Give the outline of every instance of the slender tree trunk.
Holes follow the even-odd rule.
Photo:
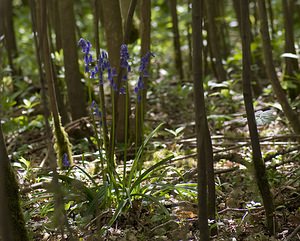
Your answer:
[[[120,6],[118,0],[102,0],[103,15],[104,27],[106,38],[107,47],[109,55],[109,59],[112,67],[116,69],[117,73],[119,72],[120,62],[120,47],[123,41],[123,37],[122,22]],[[118,123],[116,126],[116,141],[121,143],[124,142],[125,130],[125,95],[120,95],[116,104],[116,108],[115,112],[116,118],[116,123]],[[110,143],[111,147],[115,145],[115,143]],[[116,91],[115,96],[117,96],[120,94]],[[113,139],[111,135],[111,141]]]
[[[252,89],[255,96],[255,97],[259,97],[261,95],[262,91],[262,87],[259,80],[260,79],[259,76],[256,76],[251,84]],[[240,4],[240,0],[233,0],[233,4],[237,19],[238,20],[239,32],[241,35],[241,21]],[[259,66],[263,66],[262,59],[261,61],[260,57],[255,57],[257,58],[253,61]],[[253,41],[253,36],[251,30],[251,28],[249,33],[250,35],[250,40]]]
[[[198,161],[197,165],[198,175],[198,218],[200,234],[200,241],[209,241],[209,236],[208,219],[209,215],[208,206],[208,173],[209,159],[212,159],[212,152],[209,151],[209,143],[208,141],[209,133],[205,109],[205,105],[203,84],[202,63],[202,35],[203,1],[193,0],[192,3],[192,23],[193,55],[193,69],[194,91],[195,114],[197,145],[197,157]]]
[[[267,226],[270,233],[275,234],[275,222],[273,198],[271,193],[270,188],[268,181],[267,176],[265,165],[262,159],[258,133],[257,128],[252,100],[251,83],[251,53],[250,46],[251,42],[250,38],[250,34],[249,7],[249,0],[240,0],[241,22],[242,52],[243,50],[243,93],[250,135],[252,148],[254,169],[258,187],[262,197],[265,210],[266,214]]]
[[[268,14],[270,25],[272,36],[275,36],[276,32],[274,26],[274,19],[272,5],[272,0],[267,0],[267,4]]]
[[[5,36],[4,40],[5,46],[5,48],[7,52],[8,62],[12,72],[12,75],[16,75],[20,74],[20,70],[17,69],[14,63],[14,60],[18,55],[16,40],[14,27],[13,20],[13,1],[9,0],[0,0],[0,36],[4,35]]]
[[[32,28],[36,52],[36,56],[38,68],[41,87],[41,96],[44,112],[45,125],[48,141],[51,141],[52,137],[50,125],[49,120],[50,116],[50,112],[48,104],[47,95],[46,82],[45,75],[43,71],[43,66],[41,53],[41,49],[38,41],[37,30],[37,26],[36,9],[35,5],[34,0],[30,0],[31,18],[32,24]]]
[[[293,25],[294,27],[293,18],[293,4],[291,0],[282,0],[282,7],[284,20],[285,40],[285,53],[291,53],[296,54],[294,39],[294,34]],[[298,59],[292,58],[285,58],[285,64],[284,77],[284,81],[288,81],[292,83],[294,86],[290,87],[288,87],[288,93],[291,99],[293,100],[299,95],[300,89],[300,85],[299,80],[296,76],[296,73],[299,73]]]
[[[45,2],[41,1],[41,2],[37,1],[37,7],[36,9],[38,22],[37,27],[37,31],[39,38],[39,44],[41,52],[42,61],[44,65],[45,77],[47,81],[48,88],[48,92],[50,103],[50,107],[52,115],[54,122],[54,127],[56,142],[55,144],[57,153],[57,159],[58,163],[61,168],[67,168],[62,165],[62,158],[66,153],[71,166],[72,165],[72,161],[71,144],[69,143],[68,136],[61,124],[60,116],[59,114],[56,97],[55,90],[53,73],[53,65],[50,56],[50,52],[48,36],[47,26],[47,6]]]
[[[0,198],[1,202],[0,209],[0,240],[7,241],[25,241],[29,240],[25,226],[25,222],[20,204],[19,189],[17,181],[9,160],[4,139],[2,129],[1,120],[0,123]]]
[[[38,41],[41,49],[41,57],[44,64],[45,77],[47,81],[48,87],[48,93],[50,101],[50,106],[53,118],[55,135],[56,139],[56,150],[58,151],[57,160],[61,168],[64,168],[62,161],[62,157],[64,153],[67,154],[67,158],[71,166],[72,164],[72,157],[70,148],[70,145],[67,134],[61,125],[60,120],[56,99],[55,90],[53,79],[53,66],[51,62],[50,56],[50,52],[47,27],[47,1],[33,1],[32,5],[36,3],[37,28],[37,32],[39,37]],[[55,203],[54,207],[54,211],[55,219],[61,232],[61,235],[64,236],[64,230],[65,226],[70,229],[67,220],[66,214],[64,208],[64,202],[62,192],[58,180],[57,166],[54,155],[54,150],[53,145],[50,141],[48,144],[49,158],[50,166],[53,173],[52,185],[54,196]],[[70,230],[70,237],[72,240],[73,235]],[[32,11],[35,9],[33,7]]]
[[[188,47],[188,77],[186,78],[190,79],[192,74],[192,51],[191,28],[191,24],[190,19],[186,24],[187,37]],[[191,6],[191,0],[188,0],[187,6],[187,10],[189,14],[191,13],[191,9],[190,4]]]
[[[120,4],[121,15],[122,17],[123,22],[123,26],[125,26],[125,22],[127,17],[128,10],[130,5],[131,0],[119,0]]]
[[[148,53],[150,51],[151,31],[151,0],[141,0],[140,5],[140,13],[141,19],[140,26],[141,48],[141,57]],[[148,78],[143,78],[144,85],[145,87],[143,90],[142,98],[137,107],[137,113],[136,117],[137,129],[135,135],[137,136],[136,138],[137,146],[141,146],[143,138],[144,134],[144,129],[142,125],[143,125],[146,112],[146,108],[147,98],[146,100],[147,94],[147,89],[149,84],[148,82]],[[148,64],[148,68],[149,70],[149,66]]]
[[[208,44],[210,45],[211,51],[212,56],[211,57],[213,65],[215,65],[216,72],[217,76],[216,77],[218,82],[223,82],[227,79],[225,70],[222,62],[222,58],[220,50],[221,48],[221,42],[217,26],[216,25],[216,19],[215,6],[214,1],[210,0],[205,0],[205,12],[207,17],[208,35]]]
[[[109,139],[108,135],[107,118],[106,108],[105,99],[105,95],[103,85],[99,79],[99,90],[100,108],[103,114],[101,115],[102,121],[103,133],[105,150],[109,150]],[[93,11],[94,17],[94,25],[95,37],[95,41],[96,55],[99,56],[100,54],[100,42],[99,31],[100,11],[100,6],[101,2],[98,0],[94,0],[94,13]]]
[[[49,3],[49,12],[48,10],[49,16],[49,36],[52,36],[51,32],[54,31],[55,39],[55,43],[53,43],[52,38],[49,39],[51,48],[51,52],[60,51],[62,48],[61,25],[60,17],[59,15],[59,11],[58,0],[50,0]],[[70,119],[67,110],[66,105],[69,104],[64,101],[64,91],[59,91],[64,89],[65,85],[64,80],[58,78],[58,73],[57,69],[60,67],[55,64],[56,63],[52,63],[53,67],[53,74],[55,89],[56,96],[58,109],[61,117],[61,121],[62,125],[64,125],[70,122]]]
[[[62,26],[61,27],[61,31],[62,45],[64,53],[64,57],[65,77],[67,86],[68,98],[71,109],[71,115],[73,120],[78,119],[87,115],[86,105],[85,90],[83,83],[81,81],[81,76],[79,70],[78,58],[77,49],[77,44],[78,40],[76,39],[75,30],[75,19],[72,0],[65,0],[63,1],[59,1],[59,13]]]
[[[210,56],[212,56],[210,46],[208,46],[208,36],[206,36],[205,41],[206,39],[206,44],[202,46],[203,50],[203,62],[204,60],[203,68],[204,76],[209,75],[213,72],[214,76],[218,76],[217,75],[215,68],[215,65],[210,61],[209,60]],[[208,32],[208,28],[206,19],[204,18],[203,28]]]
[[[175,64],[177,72],[179,76],[181,85],[183,85],[184,78],[184,74],[183,67],[181,50],[180,37],[178,22],[177,5],[177,0],[169,0],[169,3],[172,21],[173,41],[174,48],[174,52]]]
[[[222,54],[221,57],[225,60],[227,59],[230,53],[231,44],[228,31],[228,25],[225,20],[226,16],[225,15],[225,4],[226,4],[224,0],[215,0],[216,6],[216,17],[215,15],[217,29],[220,36],[221,49],[220,50]]]
[[[49,3],[49,11],[51,24],[54,30],[55,36],[55,44],[56,48],[54,48],[58,51],[63,48],[62,47],[61,26],[61,24],[59,12],[59,0],[50,0]]]
[[[272,48],[269,35],[268,28],[267,12],[266,11],[265,0],[258,0],[258,9],[260,20],[260,29],[262,38],[263,50],[266,66],[267,74],[271,82],[273,89],[280,104],[293,130],[296,134],[300,134],[300,122],[298,114],[294,112],[289,103],[285,93],[280,83],[276,73],[273,61]]]

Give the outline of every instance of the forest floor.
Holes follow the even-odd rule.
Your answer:
[[[148,100],[149,108],[147,114],[146,127],[149,131],[162,122],[166,122],[162,130],[155,135],[146,151],[145,166],[150,166],[168,154],[174,154],[171,164],[161,175],[160,183],[188,187],[189,191],[163,190],[159,193],[160,203],[168,210],[169,216],[162,212],[160,208],[148,202],[137,199],[127,211],[121,214],[111,227],[107,231],[103,239],[96,235],[96,223],[105,224],[112,215],[113,209],[102,212],[101,221],[93,222],[93,218],[81,210],[87,202],[70,187],[65,187],[66,200],[65,207],[68,219],[68,227],[63,238],[58,230],[53,227],[53,195],[46,184],[51,178],[51,173],[47,170],[47,166],[40,167],[47,153],[45,141],[45,134],[40,116],[30,114],[28,125],[9,133],[7,137],[8,149],[19,179],[26,223],[32,240],[70,240],[71,234],[82,240],[198,240],[197,224],[196,163],[196,145],[194,119],[192,105],[192,87],[188,83],[184,88],[173,86],[172,90],[165,84],[156,83],[159,87],[153,88]],[[212,227],[217,227],[217,234],[211,240],[243,240],[247,241],[258,240],[285,240],[293,241],[300,240],[300,181],[300,148],[297,136],[290,134],[284,117],[272,98],[267,95],[259,98],[255,104],[255,109],[264,113],[271,108],[271,118],[267,115],[260,115],[261,121],[259,128],[262,152],[265,162],[276,208],[276,216],[278,224],[278,231],[275,237],[270,237],[265,226],[264,211],[251,166],[251,149],[241,95],[236,93],[228,95],[212,95],[208,94],[209,100],[208,117],[214,150],[217,211],[216,221]],[[89,127],[89,117],[80,122],[72,123],[67,129],[73,145],[75,164],[91,175],[95,159],[88,154],[95,152],[94,148],[86,135],[88,131],[83,127]],[[80,128],[83,135],[80,139],[71,131]],[[75,171],[71,174],[80,180],[84,179],[80,173]],[[61,175],[69,175],[68,171],[59,171]],[[150,182],[143,185],[152,185]]]

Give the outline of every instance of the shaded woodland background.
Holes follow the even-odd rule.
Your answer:
[[[299,147],[300,123],[300,82],[299,77],[300,1],[296,0],[119,0],[93,0],[89,1],[69,0],[0,0],[0,194],[2,206],[0,210],[0,239],[7,240],[249,240],[299,240],[300,226]]]

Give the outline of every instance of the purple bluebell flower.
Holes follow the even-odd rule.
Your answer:
[[[82,38],[81,37],[78,43],[78,44],[81,48],[83,53],[85,54],[84,57],[85,68],[85,72],[89,72],[89,64],[93,62],[93,59],[91,53],[90,55],[91,44],[90,42]]]
[[[129,73],[131,70],[130,66],[128,62],[128,61],[130,58],[128,51],[128,48],[126,44],[122,44],[120,50],[120,64],[122,68],[126,68]]]
[[[112,86],[113,90],[116,91],[118,90],[117,84],[113,81]]]
[[[70,161],[69,161],[67,153],[64,153],[62,159],[63,168],[64,167],[69,167],[70,165]]]
[[[144,74],[148,75],[147,68],[148,63],[149,65],[150,57],[155,57],[155,55],[151,52],[149,52],[145,54],[141,59],[141,63],[139,68],[139,72],[143,74],[143,77],[147,77],[145,76],[144,75]]]
[[[122,81],[127,81],[128,77],[127,74],[131,71],[131,67],[128,61],[130,58],[127,45],[126,44],[122,44],[120,50],[120,64],[121,68],[122,68],[126,69],[125,73],[122,77]],[[126,92],[125,87],[123,91],[123,89],[121,90],[120,88],[120,93],[122,94],[126,94]]]
[[[149,77],[149,74],[147,70],[147,67],[149,63],[150,59],[150,57],[154,57],[154,54],[150,52],[147,53],[141,58],[141,62],[139,68],[140,75],[139,76],[136,87],[135,86],[134,91],[137,95],[137,99],[139,103],[140,102],[142,97],[141,92],[144,88],[143,76],[144,77]]]
[[[110,68],[110,64],[108,60],[108,56],[107,52],[102,50],[99,56],[98,62],[95,68],[97,67],[97,71],[99,74],[99,84],[103,85],[102,84],[104,83],[103,78],[103,73],[105,70],[109,70]]]
[[[90,72],[90,78],[93,79],[95,78],[96,72],[92,70]]]
[[[136,86],[134,89],[135,94],[138,94],[139,90],[140,89]]]
[[[138,89],[144,89],[144,83],[141,76],[140,75],[138,81],[137,85]]]
[[[99,109],[98,106],[94,100],[93,100],[91,104],[91,109],[94,116],[101,118],[102,116],[102,114]]]
[[[126,94],[126,90],[125,87],[121,87],[120,90],[120,92],[118,93],[125,95]]]

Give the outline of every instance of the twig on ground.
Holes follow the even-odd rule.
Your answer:
[[[262,210],[263,208],[264,207],[249,208],[251,209],[241,208],[230,208],[228,207],[218,212],[218,214],[222,214],[226,212],[244,212],[242,213],[253,211]]]
[[[293,237],[299,232],[300,232],[300,225],[298,225],[292,233],[287,237],[285,241],[289,241],[292,240]]]

